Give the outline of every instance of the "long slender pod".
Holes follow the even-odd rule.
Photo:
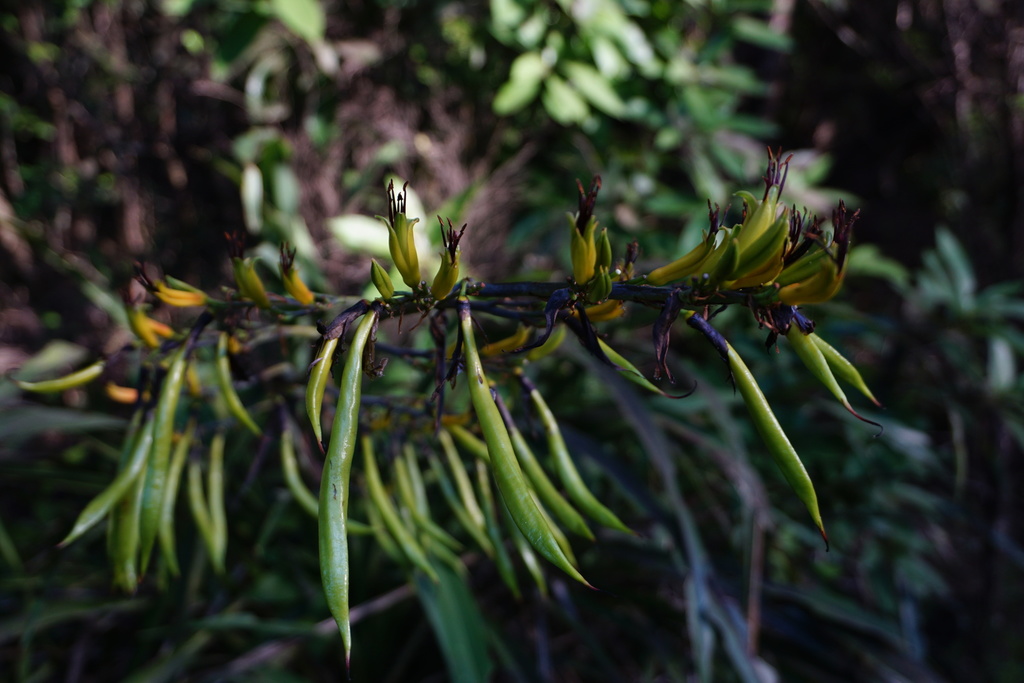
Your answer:
[[[296,458],[293,432],[289,418],[283,418],[284,422],[280,437],[280,453],[282,469],[286,485],[300,507],[314,517],[318,517],[319,511],[318,500],[302,480]]]
[[[59,378],[33,382],[14,380],[15,384],[23,390],[38,393],[56,393],[83,386],[101,375],[105,366],[105,361],[101,359],[86,367]]]
[[[318,442],[322,446],[323,440],[321,420],[321,414],[323,398],[330,379],[331,368],[335,351],[339,342],[339,337],[323,340],[311,367],[305,395],[305,405],[308,418]]]
[[[516,458],[511,440],[491,393],[475,343],[468,299],[460,299],[459,306],[460,326],[462,332],[470,396],[487,444],[493,474],[502,498],[517,526],[538,552],[573,578],[587,586],[592,587],[571,562],[558,543],[547,522],[534,501],[528,484]]]
[[[211,442],[207,475],[207,498],[212,542],[211,547],[212,561],[222,574],[226,567],[227,523],[225,500],[224,454],[226,437],[223,431],[218,431],[213,437]]]
[[[812,332],[808,336],[823,354],[829,365],[838,377],[856,388],[877,406],[881,406],[880,402],[875,398],[857,368],[837,350],[816,334]]]
[[[213,558],[215,554],[215,542],[202,476],[202,468],[199,459],[189,459],[187,470],[187,488],[189,507],[194,522],[209,556]],[[221,567],[214,566],[215,571],[221,574]]]
[[[162,502],[158,535],[161,553],[171,574],[177,577],[180,573],[175,544],[174,515],[177,496],[181,478],[195,431],[196,426],[194,418],[189,423],[185,430],[180,436],[175,446],[168,469],[167,486]]]
[[[114,505],[124,497],[132,487],[138,477],[144,473],[148,454],[153,442],[156,421],[150,418],[145,423],[139,433],[130,456],[111,484],[87,504],[77,519],[71,531],[59,544],[60,548],[74,541],[104,518]]]
[[[492,491],[488,474],[483,462],[476,461],[476,480],[486,521],[486,531],[495,550],[494,560],[500,576],[506,585],[517,599],[521,599],[521,594],[516,577],[515,569],[505,546],[503,537],[497,516],[495,501]]]
[[[129,594],[135,594],[139,580],[140,518],[144,487],[145,471],[132,484],[128,492],[119,500],[110,513],[111,535],[111,556],[115,586]]]
[[[155,426],[153,445],[149,455],[142,500],[139,535],[141,559],[141,572],[145,573],[159,529],[164,496],[166,492],[174,433],[174,423],[179,399],[185,379],[187,367],[187,343],[172,355],[168,371],[163,381],[154,416]]]
[[[451,479],[438,459],[434,458],[429,462],[443,496],[460,524],[473,539],[481,550],[491,558],[494,554],[494,550],[489,538],[487,537],[485,528],[478,527],[468,512],[460,499]]]
[[[228,352],[230,337],[228,333],[222,331],[219,337],[216,352],[216,376],[217,382],[229,413],[233,416],[251,432],[256,436],[260,436],[262,432],[246,409],[234,387]]]
[[[582,512],[603,525],[629,533],[633,533],[616,515],[599,501],[595,497],[586,486],[574,463],[562,436],[555,417],[535,386],[523,376],[522,380],[540,417],[548,439],[549,448],[555,460],[556,466],[563,485],[569,496]]]
[[[329,444],[327,448],[319,495],[318,514],[319,553],[321,578],[328,607],[337,623],[344,647],[347,667],[351,656],[351,627],[349,617],[349,568],[348,545],[346,529],[350,474],[357,437],[363,363],[363,353],[375,329],[378,317],[377,308],[371,308],[359,323],[348,351],[339,386],[339,397]],[[317,409],[314,430],[319,422],[319,413]]]
[[[383,521],[388,531],[412,565],[420,569],[434,581],[438,581],[437,575],[427,558],[421,545],[402,521],[397,509],[385,489],[376,463],[372,441],[368,435],[362,438],[362,448],[365,459],[365,473],[368,494],[373,505]]]
[[[748,409],[757,430],[777,465],[794,491],[806,507],[828,547],[828,538],[824,528],[813,484],[807,471],[771,409],[756,380],[742,359],[732,346],[728,345],[728,358],[734,381]]]
[[[590,540],[595,539],[582,517],[558,491],[547,476],[526,440],[514,423],[511,415],[499,396],[496,401],[512,441],[515,452],[522,467],[539,499],[569,530]],[[542,513],[545,507],[540,507]]]

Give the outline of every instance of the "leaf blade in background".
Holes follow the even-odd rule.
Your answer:
[[[446,564],[441,562],[431,562],[440,580],[435,583],[423,573],[417,572],[415,579],[417,593],[448,666],[452,683],[472,683],[489,680],[494,667],[487,650],[486,627],[481,613],[465,581]]]
[[[270,6],[275,16],[289,29],[308,43],[313,44],[323,40],[326,24],[325,16],[320,3],[316,0],[271,0]]]

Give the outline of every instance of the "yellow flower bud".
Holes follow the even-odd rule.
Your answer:
[[[255,258],[245,258],[237,257],[232,257],[232,265],[235,281],[240,294],[244,297],[252,301],[261,309],[269,309],[271,304],[261,279],[255,270]]]
[[[286,245],[281,245],[280,252],[280,260],[279,264],[283,285],[287,293],[302,305],[309,305],[314,302],[315,296],[303,281],[294,265],[296,249],[289,250]]]

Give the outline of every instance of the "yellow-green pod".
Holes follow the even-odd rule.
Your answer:
[[[311,365],[305,393],[305,405],[308,418],[318,442],[322,446],[323,440],[321,418],[323,398],[330,379],[333,357],[338,344],[338,338],[334,338],[323,341],[317,354]]]
[[[216,376],[217,382],[229,413],[251,432],[257,436],[261,436],[262,432],[244,406],[234,387],[228,353],[230,336],[227,332],[221,331],[216,351]]]
[[[289,423],[286,419],[281,435],[280,454],[283,474],[287,487],[301,508],[314,517],[318,517],[318,502],[316,498],[302,480],[296,458],[292,431]]]
[[[803,464],[775,416],[752,374],[733,347],[728,345],[729,364],[736,386],[745,402],[757,430],[777,465],[792,488],[809,512],[827,545],[828,540],[823,524],[813,484]]]
[[[395,296],[395,289],[390,276],[375,260],[371,259],[371,280],[384,301],[389,301]]]
[[[371,438],[365,435],[362,439],[362,448],[365,460],[365,471],[367,488],[370,499],[381,517],[389,533],[395,540],[403,553],[413,565],[425,573],[435,582],[439,580],[418,542],[402,522],[397,511],[385,490],[376,463]]]
[[[547,476],[526,440],[511,420],[511,416],[506,411],[502,411],[518,460],[542,503],[571,531],[590,540],[594,540],[594,536],[581,516],[558,491]],[[552,525],[553,533],[558,531],[556,526]],[[546,511],[543,506],[539,506],[542,513]],[[571,550],[565,554],[571,558]],[[499,409],[504,407],[499,403]]]
[[[443,496],[460,524],[473,539],[481,550],[489,557],[494,557],[494,546],[486,534],[486,523],[478,525],[469,514],[462,503],[448,474],[438,459],[432,458],[430,462],[431,469],[434,473]]]
[[[318,538],[321,579],[327,604],[339,628],[348,664],[351,650],[351,627],[349,619],[349,563],[347,533],[347,515],[351,467],[355,452],[362,385],[363,353],[377,324],[378,310],[372,307],[359,323],[350,345],[339,384],[339,394],[330,441],[327,445],[318,501]],[[319,425],[319,406],[316,405],[314,429]],[[307,410],[311,407],[307,400]]]
[[[594,497],[578,472],[562,436],[555,417],[539,392],[535,387],[530,387],[529,393],[546,432],[550,451],[554,458],[561,481],[570,498],[582,512],[603,525],[629,533],[633,533],[615,514]]]
[[[812,333],[808,336],[822,353],[831,368],[840,378],[853,386],[857,389],[877,406],[881,406],[880,402],[873,395],[857,368],[837,350],[816,334]]]
[[[556,539],[547,521],[535,502],[528,484],[516,458],[511,440],[491,393],[475,343],[468,301],[463,298],[460,302],[459,312],[470,397],[487,445],[492,471],[502,498],[516,524],[537,551],[570,576],[588,587],[592,587],[568,558]]]
[[[216,555],[216,544],[202,477],[202,470],[200,462],[195,459],[190,459],[188,463],[187,480],[187,488],[189,507],[194,522],[212,563]],[[219,574],[223,574],[223,567],[214,564],[215,571]]]
[[[438,439],[441,444],[450,468],[455,479],[455,483],[463,506],[475,526],[482,531],[485,527],[485,518],[475,495],[470,479],[449,432],[443,428],[438,434]]]
[[[15,384],[23,390],[38,393],[57,393],[86,385],[100,376],[104,370],[105,360],[99,360],[88,366],[59,378],[33,382],[14,380]]]
[[[512,541],[523,562],[538,588],[543,598],[548,598],[548,589],[542,566],[532,548],[513,521],[506,507],[499,503],[499,510]]]
[[[469,451],[471,455],[479,459],[485,463],[490,463],[487,444],[469,431],[460,425],[452,424],[443,428],[448,431],[462,447]]]
[[[163,381],[154,416],[155,428],[152,448],[149,455],[141,506],[139,535],[142,574],[146,572],[159,529],[164,499],[167,489],[169,470],[174,433],[174,423],[179,399],[185,380],[187,365],[187,345],[183,345],[171,358],[170,365]]]
[[[375,505],[371,501],[367,501],[366,510],[371,532],[380,546],[385,552],[395,563],[405,567],[409,566],[408,560],[401,552],[388,532],[386,527]]]
[[[162,502],[158,535],[161,553],[171,574],[177,577],[180,573],[175,546],[174,513],[179,485],[196,427],[195,420],[191,420],[175,446],[168,469],[167,486]]]
[[[211,440],[207,478],[207,496],[212,543],[211,560],[214,566],[218,568],[220,573],[224,572],[226,566],[227,522],[224,493],[225,489],[224,464],[225,434],[219,430]]]
[[[132,490],[137,480],[144,475],[148,455],[153,443],[155,427],[155,419],[148,419],[141,429],[129,457],[111,484],[87,504],[77,519],[71,531],[59,544],[60,548],[74,541],[105,517],[113,507],[117,503]]]
[[[115,586],[128,594],[134,594],[137,588],[140,576],[139,570],[140,518],[143,497],[145,471],[132,484],[126,495],[119,500],[110,513],[112,558]]]
[[[797,355],[814,376],[822,383],[847,410],[856,415],[846,396],[835,377],[821,350],[797,325],[793,323],[787,332],[786,336]]]
[[[464,546],[430,519],[425,496],[425,491],[422,496],[416,490],[421,487],[415,482],[416,476],[412,472],[415,466],[400,458],[393,461],[393,469],[400,498],[408,511],[415,525],[424,535],[457,552],[461,552]]]
[[[255,258],[248,258],[232,257],[232,267],[234,276],[240,295],[252,301],[261,309],[269,309],[271,304],[262,281],[255,269]]]
[[[627,359],[620,354],[598,337],[598,344],[609,360],[624,371],[622,374],[624,378],[654,393],[664,396],[665,392],[651,382]]]
[[[495,509],[496,507],[488,473],[484,463],[478,460],[476,464],[476,481],[486,522],[486,531],[495,550],[494,560],[500,576],[506,585],[517,599],[521,599],[521,593],[517,581],[514,567],[505,546]]]

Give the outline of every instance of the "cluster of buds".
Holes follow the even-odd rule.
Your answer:
[[[601,187],[601,178],[595,175],[589,191],[584,191],[582,184],[577,180],[579,196],[577,214],[566,214],[570,225],[570,249],[574,280],[578,285],[586,288],[586,298],[593,303],[604,301],[610,295],[612,286],[611,268],[612,264],[612,250],[606,227],[598,234],[596,229],[598,222],[593,213],[598,193]]]
[[[742,222],[731,227],[719,226],[719,207],[709,208],[710,227],[700,244],[682,257],[647,274],[645,282],[654,286],[684,281],[707,295],[722,290],[748,290],[766,294],[774,301],[789,305],[824,302],[836,294],[843,279],[852,226],[858,214],[848,215],[842,201],[833,216],[833,231],[826,235],[820,228],[820,223],[780,203],[788,169],[789,158],[782,161],[771,154],[765,179],[765,192],[760,200],[748,192],[736,193],[745,202]]]

